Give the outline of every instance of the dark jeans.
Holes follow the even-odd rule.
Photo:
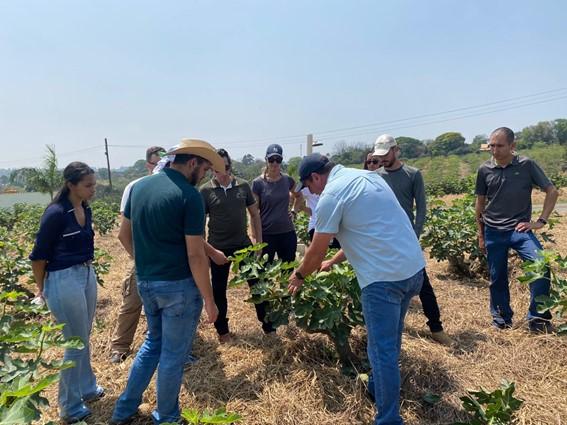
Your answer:
[[[333,238],[329,244],[329,248],[332,249],[341,249],[341,247],[339,241],[335,238]],[[315,231],[315,229],[312,229],[308,231],[310,242],[311,240],[312,242]]]
[[[485,226],[485,242],[491,279],[490,292],[490,308],[494,325],[501,327],[512,325],[513,312],[510,303],[510,298],[508,274],[508,252],[510,248],[514,249],[524,261],[537,259],[539,250],[543,249],[533,232],[518,232],[514,230],[504,231]],[[549,271],[544,278],[536,280],[530,284],[531,299],[527,319],[540,319],[551,320],[551,312],[537,313],[537,303],[535,299],[540,295],[549,295],[550,289]]]
[[[263,242],[268,244],[263,250],[262,255],[268,254],[268,262],[272,262],[277,254],[278,258],[285,262],[290,262],[295,261],[297,245],[297,236],[295,231],[273,235],[269,235],[263,234]],[[275,332],[275,328],[272,323],[266,319],[267,311],[270,305],[266,302],[255,305],[258,319],[262,322],[262,327],[265,333]],[[248,283],[251,287],[256,283],[252,281]]]
[[[423,269],[423,284],[419,295],[422,305],[423,311],[427,319],[428,319],[427,324],[431,332],[439,332],[444,330],[440,319],[440,311],[434,291],[425,269]]]
[[[227,313],[228,308],[227,293],[227,285],[231,262],[220,266],[211,261],[210,265],[211,269],[211,279],[215,303],[219,311],[218,317],[214,324],[217,331],[218,335],[223,335],[229,333]],[[274,329],[271,324],[265,322],[266,310],[264,303],[262,304],[255,304],[257,318],[262,324],[264,332],[272,332]],[[220,249],[227,257],[233,255],[234,252],[245,247],[230,249]],[[253,285],[256,281],[250,281],[249,286]]]

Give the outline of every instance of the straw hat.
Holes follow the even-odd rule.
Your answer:
[[[196,155],[205,159],[211,163],[214,170],[220,172],[224,172],[225,168],[224,160],[217,154],[216,150],[212,145],[205,141],[196,139],[182,139],[181,142],[167,151],[166,155],[187,154],[191,154]]]

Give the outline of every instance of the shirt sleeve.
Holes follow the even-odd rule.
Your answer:
[[[125,217],[130,220],[131,218],[131,191],[130,191],[127,198],[124,208],[123,213],[124,217]]]
[[[127,201],[128,201],[131,190],[134,182],[130,182],[125,188],[122,195],[120,206],[120,213],[124,213]]]
[[[413,190],[416,206],[415,232],[418,238],[419,239],[424,227],[426,216],[426,197],[423,178],[421,172],[418,170],[415,174],[413,184]]]
[[[59,240],[65,224],[64,212],[62,211],[61,206],[57,204],[53,204],[46,209],[40,221],[40,226],[38,231],[33,249],[29,257],[30,260],[51,260],[56,245]]]
[[[256,203],[256,201],[254,197],[251,189],[249,184],[247,183],[243,183],[243,187],[246,193],[246,206],[248,207]]]
[[[475,194],[478,196],[486,196],[487,192],[487,187],[482,167],[478,169],[477,173],[475,189]]]
[[[207,188],[203,188],[199,190],[203,201],[204,209],[204,213],[207,214],[210,212],[208,198],[209,200],[209,191]]]
[[[200,193],[195,189],[185,197],[184,209],[184,231],[185,235],[194,236],[204,235],[205,211],[203,199]]]
[[[317,219],[315,226],[315,231],[319,233],[329,233],[334,234],[338,233],[340,224],[342,219],[344,204],[337,201],[336,198],[328,194],[320,196],[316,209]]]
[[[542,190],[544,190],[552,184],[539,165],[534,161],[530,159],[531,169],[531,178],[534,185],[538,187]]]
[[[261,192],[261,182],[257,179],[256,179],[252,181],[252,192],[258,196],[260,196]]]
[[[295,188],[295,181],[292,176],[288,176],[289,182],[289,190],[293,192]]]

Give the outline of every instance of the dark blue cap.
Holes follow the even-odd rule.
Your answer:
[[[269,158],[275,156],[279,156],[283,158],[283,150],[281,146],[277,144],[272,144],[268,146],[266,153],[266,158]]]
[[[303,158],[299,166],[299,176],[301,183],[297,186],[296,190],[298,191],[304,188],[305,186],[304,182],[310,177],[313,172],[321,171],[324,166],[329,162],[329,159],[319,153],[313,153]]]

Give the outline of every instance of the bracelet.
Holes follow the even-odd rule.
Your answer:
[[[295,277],[300,280],[305,280],[305,278],[301,273],[296,270],[294,273]]]
[[[537,222],[539,222],[543,224],[544,225],[548,224],[547,223],[547,220],[544,219],[540,217],[540,218],[537,219]]]

